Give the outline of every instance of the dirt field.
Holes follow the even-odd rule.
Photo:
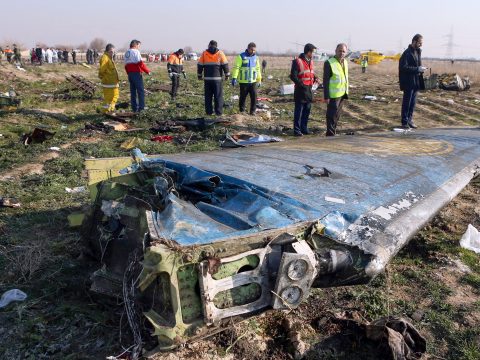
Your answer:
[[[164,64],[152,64],[153,76],[145,78],[145,88],[152,90],[145,100],[149,109],[133,121],[136,127],[145,129],[137,132],[104,132],[84,128],[86,123],[97,124],[106,119],[95,111],[102,104],[99,89],[93,99],[86,99],[65,81],[65,75],[80,74],[97,83],[97,68],[68,65],[27,66],[25,73],[4,62],[0,62],[0,92],[4,93],[13,88],[23,100],[19,111],[0,112],[0,196],[17,198],[22,204],[22,208],[12,209],[0,208],[0,294],[11,288],[19,288],[28,294],[27,301],[11,304],[0,311],[0,359],[98,359],[121,354],[132,344],[121,304],[108,303],[89,293],[89,274],[99,265],[85,255],[81,235],[67,226],[67,215],[86,206],[89,200],[86,193],[66,193],[65,188],[86,185],[83,158],[127,156],[129,151],[119,147],[124,141],[137,137],[136,144],[143,152],[151,154],[214,150],[226,130],[222,125],[202,132],[177,134],[175,142],[159,143],[150,141],[150,129],[156,120],[203,118],[203,84],[196,80],[195,63],[187,62],[188,81],[182,79],[178,105],[170,102],[168,93],[154,90],[169,83]],[[480,359],[480,256],[459,247],[459,240],[469,224],[480,227],[480,182],[475,180],[423,230],[410,243],[389,266],[387,272],[368,285],[314,291],[306,304],[289,313],[271,311],[241,323],[222,333],[167,354],[156,355],[156,359],[292,359],[294,354],[288,328],[283,325],[286,319],[294,320],[298,336],[307,344],[306,359],[382,359],[371,347],[335,320],[342,314],[363,321],[371,321],[385,315],[402,316],[410,320],[427,340],[427,359]],[[397,63],[386,62],[370,67],[365,75],[359,66],[352,64],[350,68],[351,93],[339,126],[339,134],[389,131],[400,124],[401,93],[397,83]],[[426,65],[436,72],[456,72],[473,80],[472,88],[465,92],[428,91],[420,94],[414,120],[420,128],[479,125],[480,119],[480,63],[427,61]],[[264,112],[255,117],[238,114],[238,103],[230,98],[239,91],[225,85],[226,108],[224,117],[234,121],[229,131],[242,130],[287,137],[292,136],[293,98],[278,96],[279,85],[288,84],[289,58],[268,58],[267,74],[273,77],[264,81],[259,96],[269,98],[265,103],[271,116]],[[315,102],[309,126],[316,137],[325,133],[325,103]],[[25,146],[19,140],[22,134],[31,132],[37,126],[55,133],[53,138],[42,143]],[[120,102],[129,101],[128,82],[120,64],[121,86]],[[69,100],[55,100],[53,95],[68,94]],[[376,95],[377,101],[364,100],[364,95]],[[316,68],[321,75],[321,63]]]

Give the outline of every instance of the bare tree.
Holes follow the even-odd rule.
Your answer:
[[[70,44],[55,44],[54,48],[59,49],[70,49],[75,48]]]
[[[99,50],[104,49],[107,43],[104,39],[100,38],[94,38],[90,43],[90,48]]]
[[[77,49],[81,51],[81,52],[85,52],[88,48],[88,46],[86,42],[84,43],[83,43],[77,46]]]
[[[8,40],[2,41],[0,44],[1,47],[4,48],[7,46],[12,47],[13,49],[13,44],[15,44],[19,47],[22,48],[25,46],[20,42],[9,39]]]

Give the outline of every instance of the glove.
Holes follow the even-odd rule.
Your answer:
[[[260,88],[261,86],[261,82],[257,82],[256,84],[257,88]]]
[[[185,71],[182,71],[182,72],[184,79],[187,79],[187,76]]]
[[[231,85],[234,86],[238,85],[237,84],[237,79],[233,78],[231,81]]]
[[[421,73],[425,72],[428,68],[423,66],[419,66],[418,69],[419,72]]]
[[[173,77],[173,73],[171,72],[169,72],[168,75],[171,80]]]

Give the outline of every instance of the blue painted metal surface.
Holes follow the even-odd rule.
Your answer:
[[[410,133],[384,133],[365,136],[350,136],[333,138],[313,137],[299,140],[245,148],[201,153],[189,153],[161,156],[167,163],[167,167],[179,168],[176,163],[189,165],[220,175],[224,182],[238,185],[244,181],[244,186],[258,188],[266,194],[262,201],[271,196],[274,203],[296,202],[297,208],[302,208],[301,214],[284,221],[267,213],[266,217],[274,219],[271,225],[251,228],[247,231],[259,231],[266,228],[277,227],[293,222],[318,219],[336,211],[346,215],[350,223],[365,214],[386,205],[393,204],[407,196],[413,202],[423,199],[436,191],[456,174],[480,160],[480,129],[476,128],[458,129],[437,129],[418,131]],[[221,239],[226,236],[231,237],[232,231],[220,232],[206,236],[183,238],[171,238],[181,244],[204,243]],[[307,175],[306,165],[319,169],[324,167],[333,173],[329,177],[320,177]],[[236,204],[256,202],[246,196],[230,202],[225,208]],[[326,196],[344,200],[344,204],[327,201]],[[210,212],[206,205],[203,210]],[[213,209],[209,215],[215,215]]]

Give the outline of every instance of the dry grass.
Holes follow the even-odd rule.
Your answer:
[[[442,74],[445,73],[458,73],[461,77],[468,76],[472,82],[476,82],[480,81],[480,62],[468,61],[456,61],[452,65],[450,61],[430,60],[425,60],[423,65],[430,68],[432,73]],[[368,68],[368,71],[378,75],[398,75],[398,62],[390,61],[384,61],[377,65],[373,65]]]

